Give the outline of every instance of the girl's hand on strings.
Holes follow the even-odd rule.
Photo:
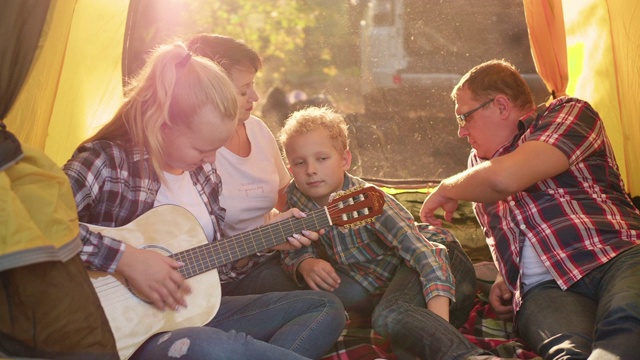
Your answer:
[[[278,245],[272,248],[272,250],[278,250],[282,251],[299,249],[304,246],[309,246],[312,241],[318,240],[323,231],[322,229],[318,232],[307,230],[303,230],[300,232],[286,238],[287,242]],[[299,218],[305,218],[306,214],[295,207],[272,218],[270,223],[278,222],[292,217]]]

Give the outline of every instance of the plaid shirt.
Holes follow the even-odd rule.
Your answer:
[[[125,149],[116,143],[108,141],[96,141],[84,145],[77,149],[70,160],[64,165],[63,169],[69,178],[75,197],[80,222],[107,227],[119,227],[127,224],[146,212],[153,208],[156,197],[161,184],[152,166],[151,161],[147,154]],[[122,242],[90,231],[87,226],[81,224],[80,235],[84,245],[80,255],[89,268],[113,273],[126,246]],[[190,172],[191,178],[211,217],[214,228],[214,239],[219,240],[226,210],[219,205],[218,195],[221,190],[221,180],[213,166],[206,164]],[[219,267],[218,271],[222,282],[240,278],[250,270],[259,260],[253,256],[246,266],[238,269],[232,263]]]
[[[410,212],[391,196],[385,194],[386,202],[381,215],[377,216],[374,222],[354,229],[343,229],[333,226],[326,229],[324,234],[313,245],[292,251],[283,252],[285,270],[289,272],[298,283],[296,269],[301,261],[308,258],[321,258],[331,263],[334,268],[342,268],[364,287],[373,294],[383,292],[393,277],[399,265],[403,261],[420,273],[425,301],[436,295],[442,295],[454,300],[454,281],[449,266],[446,248],[438,243],[457,240],[445,230],[430,227],[421,233],[416,225]],[[305,212],[320,208],[315,202],[305,195],[291,182],[286,190],[289,207],[296,207]],[[343,191],[358,185],[370,185],[362,180],[345,173]]]
[[[640,214],[624,191],[624,186],[609,142],[599,115],[588,103],[574,98],[559,98],[537,114],[533,113],[521,119],[518,133],[512,142],[499,149],[494,157],[501,156],[512,152],[526,141],[540,141],[553,145],[565,154],[569,160],[570,166],[568,170],[554,177],[539,182],[526,189],[495,203],[474,203],[474,211],[484,231],[489,246],[504,279],[514,293],[514,309],[518,309],[521,303],[520,285],[520,257],[524,239],[529,240],[538,255],[560,287],[566,289],[592,270],[640,242]],[[483,162],[473,151],[469,160],[470,168]]]

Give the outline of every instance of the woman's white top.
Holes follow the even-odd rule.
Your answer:
[[[279,190],[289,182],[291,177],[283,162],[282,156],[274,136],[264,122],[252,115],[245,122],[246,130],[251,146],[249,157],[240,157],[222,146],[216,153],[216,168],[222,179],[222,192],[220,198],[221,206],[227,210],[223,228],[225,236],[230,236],[259,227],[269,219],[269,214],[276,204]]]

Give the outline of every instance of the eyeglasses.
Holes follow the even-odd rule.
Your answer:
[[[495,100],[495,98],[491,98],[478,106],[469,111],[465,113],[460,115],[456,115],[456,119],[459,126],[460,127],[464,127],[468,122],[468,118],[474,113]]]

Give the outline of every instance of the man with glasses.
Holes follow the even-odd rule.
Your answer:
[[[495,100],[495,98],[492,98],[482,103],[476,107],[470,110],[465,113],[460,115],[456,115],[456,119],[458,124],[461,128],[465,126],[467,122],[467,119],[474,113],[489,104]]]
[[[547,106],[536,108],[526,82],[512,65],[505,61],[493,60],[476,66],[464,75],[452,92],[460,137],[466,137],[472,147],[467,170],[446,179],[427,197],[420,212],[421,220],[438,226],[442,222],[434,216],[435,210],[442,207],[449,222],[460,201],[472,201],[477,219],[482,227],[499,273],[489,295],[490,305],[502,319],[515,321],[519,333],[532,350],[545,358],[597,358],[628,359],[637,357],[637,342],[640,336],[640,214],[627,195],[603,124],[597,112],[585,101],[568,97],[556,99]]]

